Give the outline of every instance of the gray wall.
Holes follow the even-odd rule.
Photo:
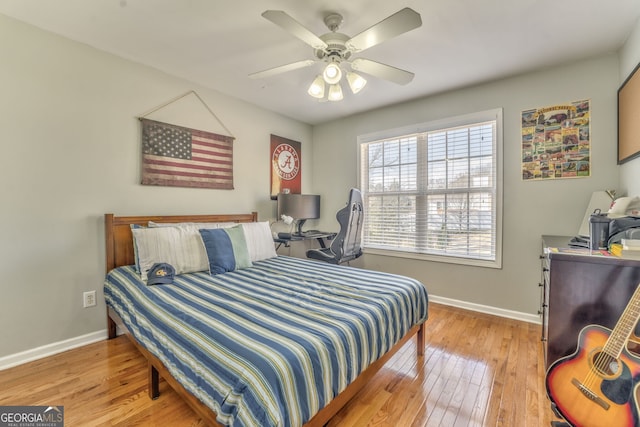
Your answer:
[[[357,185],[357,135],[495,108],[503,108],[504,134],[504,175],[503,266],[500,270],[365,254],[360,263],[363,267],[410,275],[424,282],[432,295],[534,315],[539,308],[540,255],[540,235],[545,234],[571,235],[577,232],[592,192],[618,187],[618,169],[616,163],[616,94],[619,73],[617,55],[612,54],[590,60],[400,104],[314,127],[314,190],[323,195],[322,228],[330,228],[332,213],[344,204],[348,188]],[[546,181],[521,181],[520,115],[523,110],[573,101],[591,99],[592,177]]]
[[[620,71],[619,84],[621,85],[640,62],[640,19],[636,24],[635,28],[620,52]],[[620,185],[621,189],[625,194],[633,196],[640,195],[640,157],[624,164],[620,168]]]
[[[106,326],[102,286],[104,275],[103,214],[109,212],[121,215],[154,214],[236,213],[258,210],[260,220],[266,220],[275,215],[275,203],[269,199],[269,135],[273,133],[302,142],[303,160],[303,190],[309,191],[312,174],[311,151],[311,127],[179,79],[34,28],[0,15],[0,128],[2,132],[0,237],[0,357],[103,330]],[[196,90],[236,138],[234,149],[235,191],[144,186],[140,185],[140,142],[138,116],[192,89]],[[188,97],[181,103],[159,111],[150,117],[178,124],[200,123],[202,129],[221,133],[221,126],[194,97]],[[98,307],[82,309],[82,291],[98,289]]]

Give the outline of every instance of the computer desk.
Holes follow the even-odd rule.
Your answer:
[[[315,239],[317,240],[321,248],[326,248],[327,246],[326,242],[331,240],[335,238],[337,234],[336,232],[330,232],[318,231],[314,230],[305,232],[301,235],[297,235],[293,234],[287,236],[282,235],[286,233],[279,233],[277,237],[274,237],[274,242],[277,244],[276,249],[283,245],[287,248],[291,246],[291,242],[303,241]]]

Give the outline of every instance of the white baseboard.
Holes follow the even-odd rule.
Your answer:
[[[36,360],[72,349],[103,340],[107,339],[107,329],[98,331],[61,341],[10,355],[2,357],[0,357],[0,370],[2,370]]]
[[[493,315],[532,323],[541,324],[541,320],[540,316],[526,313],[503,309],[495,307],[472,303],[464,301],[429,294],[429,300],[433,302],[465,309],[469,310]]]

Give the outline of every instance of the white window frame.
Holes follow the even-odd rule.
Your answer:
[[[502,108],[488,110],[399,128],[386,130],[358,136],[357,141],[357,167],[358,185],[362,192],[365,202],[367,206],[367,188],[363,188],[363,179],[362,150],[363,144],[384,140],[398,138],[409,135],[466,126],[484,122],[495,121],[495,229],[495,246],[494,259],[487,259],[445,254],[422,253],[397,249],[377,248],[364,246],[363,250],[366,253],[389,256],[443,262],[493,268],[502,268],[502,254],[503,166],[502,162],[503,154],[503,112]]]

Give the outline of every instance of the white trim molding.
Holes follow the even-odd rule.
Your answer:
[[[46,357],[89,344],[107,339],[107,329],[99,331],[42,346],[32,349],[2,357],[0,357],[0,370],[6,369]]]
[[[496,307],[483,305],[439,296],[433,295],[429,295],[429,301],[432,302],[456,307],[469,310],[488,314],[522,321],[530,323],[541,324],[541,317],[537,315],[498,308]]]

